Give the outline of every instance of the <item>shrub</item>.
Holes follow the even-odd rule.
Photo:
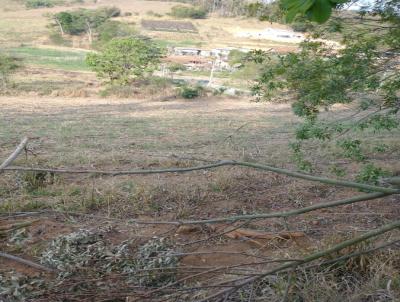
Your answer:
[[[106,45],[101,53],[92,53],[88,54],[86,61],[89,67],[101,78],[106,78],[109,83],[125,85],[130,83],[136,79],[145,77],[147,75],[151,74],[158,65],[163,54],[164,50],[158,47],[152,40],[139,37],[126,38],[114,39]]]
[[[169,65],[168,68],[171,72],[183,71],[187,70],[187,67],[183,64],[177,63],[173,63]]]
[[[245,5],[244,9],[247,16],[248,17],[257,18],[261,21],[277,22],[282,23],[283,23],[283,18],[282,11],[280,7],[279,1],[272,1],[269,3],[265,3],[261,1],[257,1],[259,2],[256,2]]]
[[[75,35],[79,35],[90,30],[96,29],[104,23],[111,18],[119,16],[121,12],[119,8],[113,7],[103,7],[95,10],[83,9],[68,12],[68,11],[61,12],[54,15],[54,18],[58,26],[62,28],[62,31],[68,34]]]
[[[229,52],[228,61],[231,66],[232,66],[238,63],[243,63],[246,61],[247,55],[246,53],[239,50],[233,50]]]
[[[20,66],[19,60],[16,58],[6,55],[0,53],[0,89],[5,88],[6,88],[7,84],[9,80],[9,76],[17,70]]]
[[[292,29],[297,32],[305,32],[310,31],[314,29],[314,27],[312,23],[308,21],[299,19],[300,20],[297,20],[293,23],[291,25]]]
[[[247,5],[246,5],[245,9],[246,11],[246,15],[249,17],[259,17],[260,13],[264,8],[264,4],[260,2],[254,2],[256,3],[251,3]]]
[[[163,16],[162,14],[156,13],[154,11],[150,10],[146,12],[146,15],[150,16],[159,17],[159,18]]]
[[[378,185],[381,177],[388,176],[389,172],[382,169],[383,168],[377,167],[371,163],[367,163],[369,164],[364,165],[360,171],[356,178],[357,181],[361,183],[365,183],[369,184]]]
[[[34,9],[37,8],[52,7],[56,4],[51,0],[26,0],[25,5],[28,8]]]
[[[198,7],[191,7],[180,5],[178,5],[171,8],[171,12],[170,15],[177,18],[184,18],[199,19],[203,19],[207,17],[207,12],[205,9]]]
[[[100,47],[104,45],[113,39],[116,38],[126,37],[134,35],[136,31],[135,31],[133,27],[125,23],[124,23],[117,21],[113,21],[109,20],[97,27],[98,36],[97,47]]]
[[[179,92],[180,96],[186,99],[193,99],[198,97],[203,93],[204,89],[203,87],[199,86],[193,86],[185,85],[181,87]]]
[[[260,68],[260,66],[254,63],[250,62],[251,63],[246,63],[243,67],[233,73],[232,76],[234,79],[249,80],[253,80],[257,78],[260,74],[261,73]]]

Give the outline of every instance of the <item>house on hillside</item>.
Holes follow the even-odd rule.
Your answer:
[[[177,56],[198,56],[200,55],[202,50],[197,48],[191,48],[179,47],[175,47],[173,50],[173,54]]]
[[[210,60],[197,55],[193,56],[193,55],[180,56],[172,55],[174,56],[169,56],[164,59],[163,61],[167,63],[173,63],[180,64],[184,65],[187,69],[188,70],[206,70],[211,69],[212,65],[212,61]]]
[[[230,47],[228,48],[220,48],[212,49],[211,52],[211,56],[217,57],[223,60],[228,60],[229,55],[231,51],[235,49],[235,48]]]
[[[303,41],[306,38],[303,34],[289,30],[273,28],[266,28],[266,29],[259,31],[255,31],[251,30],[238,32],[236,35],[237,37],[255,39],[262,39],[278,41],[285,41],[295,43]]]

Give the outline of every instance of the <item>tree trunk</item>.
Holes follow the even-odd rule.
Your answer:
[[[87,20],[86,22],[87,26],[87,32],[89,40],[89,43],[92,44],[93,40],[92,34],[92,30],[90,24],[91,23]]]
[[[64,34],[65,34],[61,23],[56,17],[55,20],[58,25],[60,29],[61,35],[64,36]]]

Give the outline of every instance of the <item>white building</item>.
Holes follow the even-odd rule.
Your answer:
[[[289,30],[281,29],[267,28],[260,31],[253,31],[251,30],[238,32],[235,36],[237,37],[255,39],[259,39],[272,40],[274,41],[298,43],[304,40],[305,36],[301,33],[296,32]]]
[[[183,56],[196,56],[200,55],[200,54],[202,50],[197,48],[189,48],[179,47],[175,47],[173,50],[174,55]]]

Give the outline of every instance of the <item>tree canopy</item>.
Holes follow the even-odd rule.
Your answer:
[[[318,141],[331,142],[341,149],[344,156],[365,163],[373,176],[378,169],[372,159],[365,155],[361,133],[367,131],[379,132],[390,131],[399,126],[400,88],[399,56],[400,52],[400,2],[396,0],[385,1],[381,0],[359,11],[358,16],[352,17],[340,10],[348,3],[328,0],[282,0],[281,5],[287,21],[293,21],[298,16],[322,23],[330,21],[322,27],[317,26],[311,37],[300,45],[300,51],[278,56],[266,55],[262,74],[253,86],[252,91],[258,100],[278,101],[291,101],[294,113],[304,119],[303,125],[297,129],[295,142],[291,144],[295,159],[303,169],[311,170],[312,166],[310,152],[303,152],[304,148],[311,148],[304,145],[306,141]],[[333,121],[328,122],[320,118],[322,112],[329,110],[336,104],[348,104],[357,112],[349,118],[338,117]],[[336,28],[341,37],[339,46],[323,40],[315,40],[311,38],[324,38],[332,36],[332,24],[336,24]],[[378,140],[374,149],[384,152],[386,148]],[[335,14],[331,16],[333,9],[340,9]],[[350,25],[350,30],[344,31],[343,28]],[[352,23],[357,22],[357,27]]]
[[[73,11],[63,11],[58,13],[53,16],[58,25],[64,33],[75,35],[79,35],[88,31],[89,30],[97,28],[103,24],[112,17],[116,17],[120,15],[120,10],[115,7],[105,7],[94,10],[86,9],[80,9]]]
[[[129,37],[116,39],[109,42],[100,53],[90,53],[87,57],[86,61],[90,68],[97,73],[98,77],[105,78],[109,83],[116,84],[128,84],[137,79],[150,74],[157,67],[164,52],[164,51],[150,39],[141,37]]]

